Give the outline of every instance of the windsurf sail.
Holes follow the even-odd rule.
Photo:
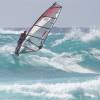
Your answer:
[[[19,50],[19,54],[20,53],[35,52],[41,49],[42,48],[45,41],[48,35],[56,21],[61,11],[62,7],[62,6],[56,3],[54,3],[51,7],[46,10],[39,18],[26,33],[26,37],[21,46]]]

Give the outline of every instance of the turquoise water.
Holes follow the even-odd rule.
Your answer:
[[[48,37],[44,45],[44,48],[39,51],[40,52],[26,54],[22,54],[18,57],[17,58],[14,54],[14,50],[16,46],[17,41],[19,37],[19,31],[5,30],[1,31],[0,38],[0,100],[53,100],[99,100],[100,98],[100,75],[99,77],[100,69],[100,29],[94,28],[69,28],[71,29],[63,33],[59,33],[59,30],[53,33],[51,32]]]

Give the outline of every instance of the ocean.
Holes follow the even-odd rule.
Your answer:
[[[60,31],[59,29],[52,31],[51,32],[45,42],[44,46],[40,51],[32,53],[21,54],[21,55],[17,57],[14,55],[14,51],[20,34],[23,30],[4,29],[0,29],[0,100],[100,100],[100,46],[100,28],[74,27],[69,27],[64,31]]]

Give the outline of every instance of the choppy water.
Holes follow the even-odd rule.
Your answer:
[[[94,28],[67,28],[66,32],[62,33],[59,33],[59,31],[54,33],[50,33],[46,42],[43,49],[37,53],[23,54],[18,57],[17,57],[13,54],[16,46],[17,41],[19,37],[19,31],[4,30],[0,30],[0,100],[99,100],[100,98],[100,75],[99,77],[100,69],[100,29]]]

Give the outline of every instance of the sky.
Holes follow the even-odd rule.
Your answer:
[[[44,11],[49,7],[56,1],[54,0],[0,0],[0,26],[1,28],[6,27],[30,27]],[[56,23],[55,26],[62,27],[89,27],[100,26],[100,0],[55,0],[63,6],[63,8],[59,18]]]

